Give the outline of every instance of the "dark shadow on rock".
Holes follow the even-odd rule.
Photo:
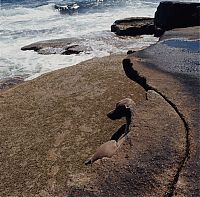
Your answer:
[[[113,140],[118,141],[125,133],[125,132],[127,125],[125,124],[121,126],[112,136],[110,140]]]
[[[200,13],[200,3],[196,2],[180,2],[166,1],[162,1],[164,2],[160,2],[160,3],[155,14],[155,18],[154,22],[155,26],[160,28],[164,30],[168,30],[176,28],[180,28],[200,25],[200,19],[199,21]]]
[[[146,90],[144,91],[148,91],[150,88],[147,83],[146,80],[146,78],[144,77],[139,76],[138,72],[137,71],[133,69],[133,65],[130,60],[131,59],[126,58],[128,59],[124,59],[123,62],[123,68],[127,77],[136,82],[140,85]]]
[[[127,55],[128,55],[132,54],[136,52],[135,50],[129,50],[127,51]]]

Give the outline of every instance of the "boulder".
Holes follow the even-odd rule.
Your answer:
[[[54,5],[54,8],[60,12],[62,14],[67,14],[71,15],[76,12],[77,12],[80,7],[77,3],[73,3],[69,4],[58,4]]]
[[[155,33],[154,23],[154,19],[153,18],[143,17],[130,17],[132,18],[127,18],[120,20],[115,21],[114,23],[111,27],[111,32],[116,32],[114,33],[120,36],[134,36],[146,34],[147,35],[151,35]]]
[[[200,3],[179,2],[166,1],[162,1],[159,5],[155,14],[154,23],[156,27],[165,31],[170,30],[176,28],[181,28],[193,26],[199,26],[200,24],[200,19],[199,21],[200,15]]]
[[[30,44],[21,48],[21,50],[25,51],[26,50],[33,50],[43,55],[58,54],[65,55],[78,54],[82,52],[87,52],[91,50],[91,48],[87,46],[83,46],[81,43],[82,39],[72,38],[67,38],[63,39],[58,39],[42,41]]]

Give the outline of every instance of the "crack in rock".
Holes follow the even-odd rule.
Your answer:
[[[133,65],[131,62],[131,60],[127,58],[123,60],[123,68],[127,77],[134,81],[144,88],[146,92],[150,90],[152,90],[154,91],[162,97],[175,111],[178,115],[182,121],[184,125],[185,131],[185,138],[186,144],[184,156],[182,160],[181,160],[179,164],[175,175],[172,181],[169,185],[168,190],[165,195],[165,197],[172,197],[176,188],[176,185],[179,179],[180,174],[188,159],[189,159],[190,153],[190,146],[189,133],[190,129],[188,124],[184,117],[184,116],[179,110],[175,104],[161,92],[154,87],[150,86],[147,81],[147,79],[143,76],[140,75],[137,70],[134,70]],[[147,96],[146,99],[148,99]]]

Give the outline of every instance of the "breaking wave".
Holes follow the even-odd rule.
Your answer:
[[[0,31],[0,46],[2,50],[0,50],[0,79],[16,76],[28,77],[34,77],[46,72],[73,65],[85,60],[95,57],[100,57],[114,53],[124,52],[130,49],[145,46],[155,42],[155,38],[145,36],[138,39],[134,39],[132,38],[125,40],[115,36],[110,32],[110,27],[113,22],[118,19],[134,16],[148,16],[153,17],[155,11],[157,6],[158,2],[154,1],[126,0],[127,1],[117,0],[91,1],[87,0],[81,1],[82,0],[72,1],[64,1],[48,0],[38,1],[34,0],[30,1],[20,0],[15,1],[11,0],[5,0],[1,2],[0,17],[1,28]],[[63,56],[59,55],[52,55],[46,56],[40,55],[32,51],[20,51],[21,47],[37,41],[64,38],[70,38],[72,37],[82,38],[84,43],[82,44],[89,46],[93,50],[88,54],[82,53],[78,55]],[[55,9],[55,5],[67,5],[71,6],[76,5],[78,6],[71,15],[61,14],[59,10]]]

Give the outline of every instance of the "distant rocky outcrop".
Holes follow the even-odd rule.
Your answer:
[[[160,37],[166,30],[170,30],[176,28],[183,28],[193,26],[199,26],[200,24],[200,3],[184,2],[163,1],[159,5],[155,14],[155,18],[139,17],[133,17],[115,21],[111,27],[111,31],[120,36],[126,36],[149,35],[153,35],[157,37]]]
[[[181,28],[193,26],[199,26],[200,24],[200,3],[178,2],[166,1],[162,1],[159,5],[155,14],[154,24],[157,27],[164,30],[164,31],[169,30],[176,28]]]
[[[79,43],[83,40],[76,38],[67,38],[63,39],[58,39],[42,41],[30,44],[21,48],[21,50],[25,51],[26,50],[33,50],[39,53],[40,54],[47,55],[54,54],[69,55],[74,54],[78,54],[82,52],[90,51],[90,49],[88,46],[84,46]]]
[[[54,5],[54,8],[60,12],[62,14],[67,14],[71,15],[77,11],[80,7],[77,3],[73,3],[69,4],[62,4],[56,5],[58,4]]]
[[[117,35],[122,36],[126,35],[127,36],[133,36],[147,34],[154,34],[155,30],[154,25],[154,20],[153,18],[143,17],[130,17],[132,18],[127,18],[120,20],[115,21],[113,25],[111,27],[111,32],[115,32]]]

